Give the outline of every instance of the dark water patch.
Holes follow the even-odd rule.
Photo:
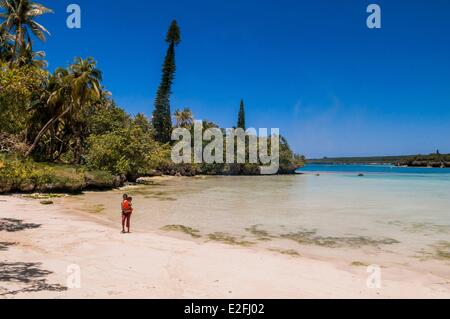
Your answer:
[[[351,263],[351,266],[356,267],[369,267],[369,264],[363,262],[357,261],[355,261]]]
[[[37,194],[22,195],[23,198],[38,200],[47,200],[61,198],[68,196],[64,194],[42,193],[35,193]]]
[[[173,193],[166,191],[159,191],[146,188],[142,188],[144,189],[132,190],[128,191],[128,195],[133,196],[144,196],[144,198],[149,199],[156,199],[160,201],[177,201],[177,198],[176,198],[170,195]],[[179,192],[176,193],[179,194]]]
[[[177,199],[172,197],[158,197],[156,198],[160,201],[177,201]]]
[[[25,223],[21,220],[6,218],[4,219],[0,219],[0,231],[13,232],[23,231],[26,230],[35,229],[41,227],[41,225],[37,224],[29,223]]]
[[[133,188],[126,190],[124,190],[124,192],[131,196],[136,196],[140,195],[143,196],[160,195],[164,195],[169,193],[166,191],[162,191],[158,189],[156,189],[152,186],[142,186],[144,187],[139,187]],[[163,185],[158,185],[158,187],[161,186]]]
[[[301,257],[300,253],[299,253],[295,250],[287,250],[275,248],[270,248],[269,251],[275,252],[284,255],[286,255],[294,257]]]
[[[177,199],[173,197],[168,196],[156,195],[146,195],[148,196],[144,196],[144,198],[149,199],[155,199],[161,201],[177,201]]]
[[[435,256],[439,259],[444,260],[450,260],[450,242],[446,241],[441,241],[432,246],[435,252]]]
[[[399,244],[400,242],[394,239],[388,238],[376,239],[364,236],[346,237],[329,237],[317,235],[317,231],[299,231],[301,232],[294,233],[284,234],[280,236],[281,238],[288,239],[295,241],[300,244],[307,245],[313,245],[332,248],[350,247],[355,248],[359,248],[364,246],[368,246],[377,247],[383,245],[390,245]]]
[[[423,261],[432,259],[444,261],[450,261],[450,242],[448,241],[440,241],[436,243],[428,246],[430,248],[426,249],[423,249],[420,251],[418,253],[415,257]]]
[[[209,234],[208,237],[211,241],[214,241],[237,246],[242,246],[246,247],[251,246],[255,244],[254,242],[251,242],[244,239],[245,237],[243,236],[239,237],[233,236],[229,234],[221,232],[217,232],[215,233]]]
[[[261,225],[255,225],[246,229],[244,229],[259,240],[286,239],[294,241],[302,245],[311,245],[334,248],[349,247],[357,248],[367,246],[377,247],[383,245],[390,245],[399,244],[400,242],[391,238],[385,238],[377,239],[364,236],[352,236],[350,235],[341,237],[323,236],[318,235],[318,230],[309,230],[305,229],[295,232],[280,234],[272,234],[265,230],[261,229]]]
[[[0,294],[1,296],[14,295],[21,293],[28,293],[44,291],[50,291],[59,292],[67,290],[67,288],[58,284],[48,284],[46,277],[53,273],[50,271],[42,269],[40,263],[0,263],[0,283],[11,283],[24,285],[24,287],[18,290],[8,290],[4,288]]]
[[[275,237],[268,232],[268,231],[260,229],[260,226],[262,225],[254,225],[250,227],[245,229],[246,231],[250,233],[258,239],[256,240],[263,241],[270,241]]]
[[[409,226],[409,227],[405,228],[406,231],[413,232],[430,232],[442,234],[450,234],[450,226],[448,225],[440,225],[425,223],[414,223]]]
[[[154,192],[144,189],[140,190],[132,189],[134,190],[129,190],[125,192],[130,196],[134,197],[139,196],[148,196],[152,194]]]
[[[397,221],[392,221],[387,224],[399,227],[401,227],[402,231],[410,233],[415,233],[415,234],[419,233],[428,234],[450,234],[450,225],[442,225],[424,222],[422,223],[408,223]]]
[[[85,211],[92,214],[99,214],[101,213],[106,209],[104,205],[100,204],[96,204],[98,205],[87,206],[89,207],[85,208]]]
[[[162,227],[161,230],[169,232],[178,232],[183,233],[189,235],[194,238],[201,238],[200,231],[196,229],[182,225],[169,225]]]

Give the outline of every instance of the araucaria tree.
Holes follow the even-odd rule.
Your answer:
[[[237,128],[242,128],[240,129],[246,130],[246,126],[245,115],[244,101],[242,100],[241,99],[240,110],[239,109],[238,123]]]
[[[153,124],[155,131],[155,139],[162,143],[169,143],[171,140],[172,126],[171,113],[170,98],[172,91],[172,86],[175,76],[176,69],[175,56],[175,47],[181,42],[180,30],[175,19],[171,24],[165,41],[169,44],[162,71],[162,78],[155,101],[155,107],[153,115]]]

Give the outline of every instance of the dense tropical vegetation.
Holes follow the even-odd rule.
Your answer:
[[[203,165],[174,165],[170,159],[171,147],[171,136],[173,125],[191,130],[194,124],[194,116],[189,108],[176,110],[172,117],[170,99],[176,69],[175,48],[181,42],[180,30],[175,20],[171,24],[165,40],[169,45],[163,66],[161,83],[157,91],[152,120],[141,114],[132,116],[116,105],[110,94],[102,84],[102,74],[93,58],[75,58],[72,64],[64,68],[58,68],[51,74],[46,68],[45,53],[33,51],[33,41],[44,41],[50,33],[36,21],[41,15],[52,13],[51,9],[30,0],[0,0],[0,192],[15,190],[25,191],[62,189],[79,190],[88,187],[118,186],[127,179],[158,174],[186,175],[205,174],[257,174],[255,165],[231,167],[223,164]],[[300,165],[302,158],[295,155],[283,138],[282,145],[281,172],[290,172]],[[239,114],[239,127],[246,127],[243,101]],[[204,128],[217,127],[214,123],[204,121]]]

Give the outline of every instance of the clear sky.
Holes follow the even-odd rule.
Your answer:
[[[51,71],[58,66],[67,66],[75,56],[94,56],[104,73],[104,83],[120,106],[133,114],[141,112],[151,116],[154,98],[160,79],[161,67],[166,50],[164,39],[168,27],[173,17],[178,20],[182,33],[182,42],[177,50],[177,74],[172,102],[172,108],[190,107],[197,119],[208,119],[228,128],[236,125],[240,98],[245,99],[248,125],[252,127],[280,128],[295,150],[309,157],[412,154],[450,151],[450,0],[391,0],[387,1],[335,0],[139,0],[132,1],[88,0],[38,0],[55,10],[55,14],[38,19],[53,33],[46,43],[38,46],[46,51]],[[75,2],[82,7],[82,27],[79,31],[66,28],[66,6]],[[381,4],[382,11],[382,30],[368,29],[366,8],[369,3]]]

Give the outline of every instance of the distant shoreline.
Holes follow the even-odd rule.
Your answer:
[[[306,162],[308,164],[371,164],[375,165],[384,164],[389,164],[393,165],[398,162],[405,160],[414,156],[415,155],[400,155],[398,156],[379,156],[357,157],[326,157],[319,159],[307,159]]]
[[[423,155],[411,155],[389,156],[358,157],[343,157],[333,158],[311,159],[306,160],[306,164],[317,164],[340,165],[394,165],[400,167],[409,167],[450,168],[450,154],[443,154],[435,153],[437,154]]]

